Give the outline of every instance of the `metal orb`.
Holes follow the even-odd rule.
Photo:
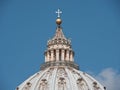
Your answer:
[[[56,24],[60,25],[62,22],[63,21],[59,18],[57,19],[56,20]]]

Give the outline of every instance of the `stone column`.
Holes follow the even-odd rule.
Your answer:
[[[67,50],[66,53],[66,61],[69,61],[69,50]]]
[[[47,52],[45,52],[44,56],[45,54],[45,62],[47,62]]]
[[[50,59],[49,51],[47,51],[47,62],[51,60]]]
[[[56,61],[59,61],[59,49],[56,49]]]
[[[65,51],[66,50],[62,49],[61,54],[61,60],[64,61],[65,60],[64,55],[65,57]]]
[[[73,51],[71,51],[70,54],[70,61],[74,61],[73,58]]]
[[[55,51],[51,50],[51,61],[55,60],[54,59],[54,52]]]

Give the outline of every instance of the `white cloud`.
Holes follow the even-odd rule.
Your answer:
[[[107,90],[120,90],[120,72],[117,71],[111,68],[106,68],[108,69],[105,69],[97,75],[95,76],[98,81],[103,85],[106,86]]]

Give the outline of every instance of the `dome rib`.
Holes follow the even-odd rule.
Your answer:
[[[101,85],[97,80],[90,76],[91,75],[86,74],[86,75],[90,80],[91,78],[94,82],[98,82],[97,83],[100,88],[104,88],[105,87]]]
[[[68,75],[68,77],[72,87],[72,90],[78,90],[76,83],[72,74],[71,75],[71,71],[69,71],[69,70],[65,68],[66,71]],[[75,86],[74,87],[74,85],[75,85]]]
[[[87,85],[89,90],[93,90],[91,84],[90,86],[90,82],[88,82],[88,81],[84,75],[82,74],[85,72],[83,72],[80,73],[80,71],[78,71],[76,70],[77,73],[79,73],[81,74],[80,75],[83,79],[83,81],[84,79]]]
[[[43,75],[45,75],[45,73],[50,69],[48,68],[45,70],[40,73],[39,72],[39,76],[36,80],[36,82],[34,82],[35,86],[34,89],[37,90],[38,87],[39,89],[39,83]],[[32,90],[32,89],[31,88],[31,90]]]
[[[55,87],[56,83],[55,85],[57,73],[57,68],[55,68],[52,74],[52,78],[55,78],[51,80],[51,82],[50,86],[52,86],[50,90],[55,90]]]

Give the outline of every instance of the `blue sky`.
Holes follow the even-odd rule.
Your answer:
[[[0,90],[14,90],[16,87],[30,76],[39,71],[40,66],[44,61],[44,56],[43,54],[46,48],[47,40],[51,38],[55,34],[56,26],[55,21],[57,16],[54,12],[59,8],[63,11],[62,16],[63,24],[62,22],[63,31],[67,38],[71,38],[72,42],[72,46],[75,52],[75,62],[80,66],[80,70],[94,73],[94,75],[99,75],[100,72],[107,68],[112,68],[112,70],[116,70],[119,75],[120,71],[120,1],[118,0],[62,0],[1,0],[0,3]]]

